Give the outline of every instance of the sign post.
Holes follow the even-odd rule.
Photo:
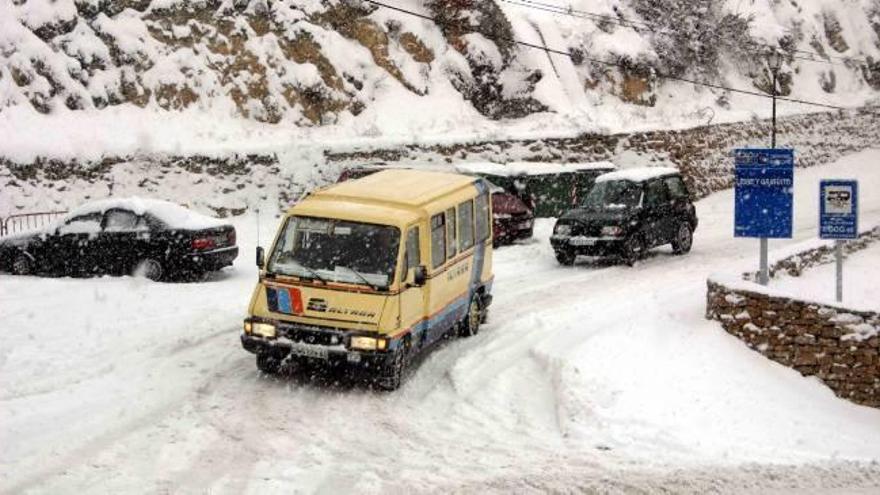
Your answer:
[[[793,186],[793,172],[794,158],[792,149],[738,149],[734,151],[735,165],[735,216],[734,237],[751,237],[760,239],[760,262],[759,283],[766,286],[769,280],[768,259],[768,238],[792,238]]]
[[[843,292],[843,239],[856,239],[858,235],[858,183],[854,180],[821,180],[820,185],[820,239],[835,239],[836,277],[836,301],[841,303]]]

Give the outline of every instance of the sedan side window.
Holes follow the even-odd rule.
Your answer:
[[[646,206],[650,208],[664,204],[669,201],[668,193],[665,184],[662,180],[654,180],[646,183],[645,202]]]
[[[61,234],[96,234],[100,232],[102,218],[102,214],[99,212],[95,212],[71,218],[58,228],[58,232]]]
[[[107,232],[130,232],[138,230],[139,217],[132,212],[125,210],[115,209],[109,211],[106,213],[104,229]]]

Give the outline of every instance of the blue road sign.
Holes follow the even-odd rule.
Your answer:
[[[821,180],[820,185],[820,239],[854,239],[858,237],[858,183],[854,180]]]
[[[794,158],[792,149],[738,149],[734,151],[735,163],[735,237],[776,238],[792,238],[793,184],[793,172]]]

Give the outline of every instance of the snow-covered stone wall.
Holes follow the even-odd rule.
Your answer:
[[[824,382],[838,396],[863,405],[880,408],[880,313],[872,311],[856,311],[841,305],[831,305],[779,295],[764,287],[735,277],[714,276],[708,280],[706,317],[720,322],[724,330],[742,341],[752,349],[781,364],[793,368],[805,376],[815,376]],[[794,275],[811,266],[827,262],[828,246],[822,245],[784,258],[773,264],[771,273],[786,271]],[[880,241],[880,226],[860,235],[859,239],[845,244],[849,253]],[[746,274],[744,278],[751,278],[754,274]]]
[[[438,164],[469,161],[514,162],[520,161],[561,162],[611,161],[620,167],[662,165],[678,167],[684,175],[693,194],[697,197],[704,197],[712,192],[733,187],[733,165],[732,150],[736,148],[770,146],[771,120],[765,120],[699,126],[693,128],[612,134],[590,133],[568,138],[560,138],[462,142],[436,145],[410,145],[387,148],[369,148],[327,152],[327,163],[338,168],[362,163],[381,162],[416,165],[427,163]],[[845,154],[875,146],[880,140],[880,107],[868,107],[856,110],[797,115],[777,119],[777,146],[795,149],[796,167],[807,167],[830,162]]]
[[[770,123],[764,120],[705,126],[688,129],[617,134],[586,134],[569,138],[480,141],[465,141],[433,146],[412,145],[389,147],[366,146],[362,149],[343,144],[323,145],[251,154],[220,152],[210,154],[140,153],[129,155],[109,155],[100,160],[39,159],[24,164],[0,158],[0,188],[8,193],[0,196],[0,215],[34,211],[71,208],[87,200],[115,195],[140,195],[162,198],[221,214],[233,214],[257,208],[283,210],[310,189],[336,181],[343,168],[378,162],[438,167],[466,161],[539,161],[560,163],[610,160],[620,167],[663,165],[681,168],[693,194],[698,197],[733,186],[733,160],[729,152],[736,147],[760,146],[769,140]],[[845,154],[876,146],[880,139],[880,107],[856,110],[790,116],[778,120],[778,141],[781,147],[794,147],[797,166],[806,167],[831,162]]]

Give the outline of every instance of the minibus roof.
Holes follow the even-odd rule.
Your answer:
[[[404,169],[389,169],[362,178],[341,183],[316,191],[291,209],[289,213],[299,215],[329,217],[389,225],[406,224],[418,219],[421,214],[420,209],[438,199],[472,185],[478,178],[449,173]]]

